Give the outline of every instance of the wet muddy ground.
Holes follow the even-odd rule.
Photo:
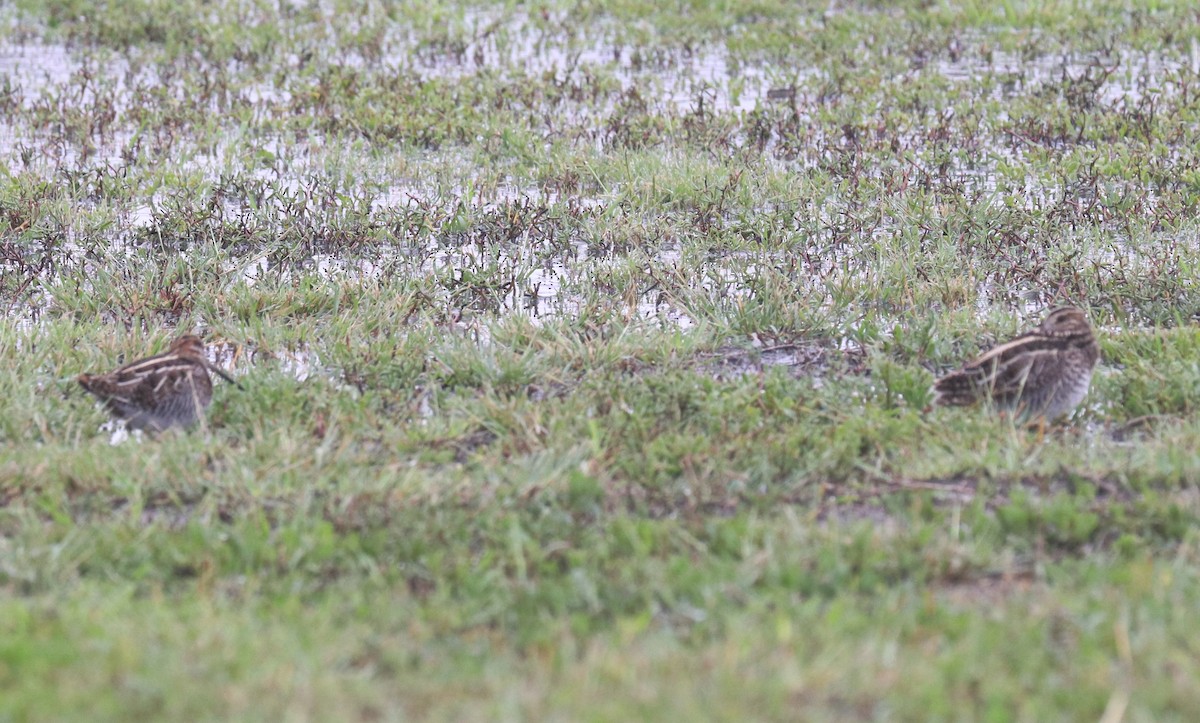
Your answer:
[[[1160,719],[1198,708],[1188,611],[1200,584],[1195,568],[1200,375],[1196,293],[1200,44],[1187,6],[753,4],[742,6],[546,3],[508,7],[461,5],[23,2],[0,12],[0,459],[0,718],[384,718],[742,718],[819,718]],[[1062,302],[1083,306],[1099,334],[1103,358],[1081,409],[1048,429],[1031,429],[983,409],[929,410],[931,379],[1031,325]],[[158,351],[187,330],[205,335],[210,358],[244,386],[219,384],[201,429],[152,437],[116,430],[73,379]]]

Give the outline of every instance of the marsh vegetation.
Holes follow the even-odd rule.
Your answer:
[[[0,719],[839,719],[1196,719],[1200,712],[1194,607],[1200,593],[1198,222],[1200,182],[1200,24],[1190,3],[684,3],[407,4],[17,0],[0,15]],[[1067,301],[1087,309],[1103,354],[1083,407],[1043,436],[978,409],[925,410],[932,378]],[[214,360],[245,387],[218,386],[203,428],[115,443],[74,376],[160,351],[182,332],[202,333]]]

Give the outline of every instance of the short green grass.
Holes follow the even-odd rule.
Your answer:
[[[1200,364],[1196,27],[1189,3],[730,3],[310,4],[19,1],[0,11],[0,688],[0,720],[585,719],[1195,720],[1200,713],[1194,603],[1200,592]],[[931,378],[1066,301],[1086,307],[1101,333],[1104,359],[1084,409],[1043,436],[978,410],[927,410]],[[244,390],[220,382],[203,428],[111,444],[104,416],[73,379],[161,349],[181,330],[201,331]]]

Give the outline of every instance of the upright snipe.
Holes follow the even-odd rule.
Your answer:
[[[233,384],[238,383],[206,359],[203,341],[195,335],[185,335],[173,341],[167,352],[131,363],[107,374],[82,374],[77,378],[81,386],[103,402],[115,417],[127,420],[128,428],[157,432],[175,426],[190,427],[198,421],[212,400],[212,382],[206,370],[211,370]]]
[[[985,353],[958,370],[941,377],[933,385],[934,403],[941,405],[966,405],[989,399],[996,408],[1010,412],[1026,420],[1038,418],[1049,421],[1072,411],[1086,396],[1093,371],[1099,357],[1099,347],[1084,313],[1076,307],[1060,307],[1052,310],[1040,324],[1031,330]]]

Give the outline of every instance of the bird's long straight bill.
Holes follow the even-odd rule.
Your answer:
[[[234,385],[240,390],[244,389],[241,384],[234,379],[223,370],[210,362],[204,359],[204,364],[209,370],[218,375],[228,382]]]

